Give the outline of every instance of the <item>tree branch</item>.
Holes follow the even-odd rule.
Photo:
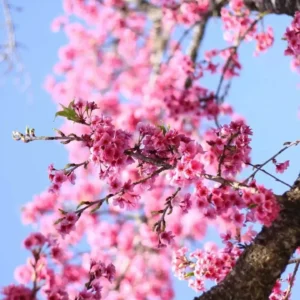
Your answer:
[[[281,203],[281,211],[277,218],[270,227],[264,226],[262,230],[257,236],[254,241],[242,254],[231,272],[223,281],[201,296],[194,298],[194,300],[267,300],[277,280],[284,271],[289,262],[292,255],[300,244],[300,182],[297,180],[291,189],[282,196]]]
[[[295,12],[299,10],[300,10],[300,0],[244,0],[245,5],[251,10],[262,12],[268,11],[268,12],[276,14],[286,14],[284,15],[294,16]]]

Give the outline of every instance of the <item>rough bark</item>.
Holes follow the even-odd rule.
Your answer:
[[[250,246],[248,246],[239,259],[231,272],[223,281],[201,296],[194,298],[194,300],[267,300],[276,281],[284,271],[290,259],[296,248],[300,246],[300,184],[297,180],[292,189],[279,198],[280,204],[282,208],[280,214],[270,227],[264,227]]]
[[[245,4],[252,10],[258,11],[261,12],[269,11],[270,13],[279,14],[283,14],[291,16],[294,16],[295,12],[299,10],[300,10],[300,0],[244,0]]]

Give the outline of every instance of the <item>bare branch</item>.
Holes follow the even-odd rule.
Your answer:
[[[254,178],[254,177],[258,171],[260,171],[266,164],[270,162],[283,152],[289,148],[293,146],[297,146],[300,142],[300,140],[299,140],[292,142],[288,142],[284,143],[284,147],[280,150],[274,155],[263,163],[259,165],[257,165],[257,169],[243,182],[246,183],[252,178]]]
[[[288,300],[290,296],[291,292],[295,279],[299,266],[300,262],[297,262],[296,264],[291,278],[290,281],[288,288],[285,295],[282,299],[283,300]]]
[[[289,184],[283,181],[270,173],[265,170],[261,168],[259,170],[264,173],[268,175],[277,181],[289,187],[290,188],[291,188],[293,187]],[[258,169],[258,166],[254,165],[250,163],[246,163],[249,165],[257,169]]]

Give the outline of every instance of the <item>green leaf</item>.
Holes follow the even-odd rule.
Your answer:
[[[66,136],[61,130],[54,128],[52,129],[57,132],[60,136],[65,137]]]
[[[71,121],[78,122],[81,120],[75,111],[72,107],[72,106],[74,102],[73,100],[69,105],[70,106],[66,107],[65,106],[61,104],[63,110],[59,111],[55,114],[55,118],[59,116],[62,117],[64,117]]]
[[[81,206],[86,205],[91,203],[88,201],[82,201],[77,205],[77,209],[79,209]]]
[[[64,215],[68,213],[62,209],[59,208],[58,210]]]
[[[60,222],[64,220],[64,217],[63,217],[61,218],[60,218],[54,222],[54,225],[56,225],[60,223]]]
[[[96,208],[93,208],[90,212],[90,213],[94,213],[101,207],[102,203],[103,202],[99,202],[95,207]]]
[[[70,103],[69,102],[68,108],[72,108],[74,104],[75,100],[74,98]]]
[[[162,224],[160,230],[161,228],[161,232],[164,232],[166,229],[166,223],[163,219],[161,223]]]
[[[35,129],[34,128],[30,128],[30,134],[33,138],[35,135]]]
[[[257,207],[257,204],[253,203],[248,206],[249,209],[253,209],[253,208]]]
[[[154,216],[158,215],[164,212],[162,211],[164,210],[160,210],[156,211],[151,211],[151,215]]]
[[[187,278],[194,276],[194,272],[188,272],[190,273],[186,273],[184,277]]]
[[[73,163],[69,163],[65,165],[64,169],[68,169],[69,168],[74,167],[77,165]]]
[[[26,136],[27,135],[31,134],[30,133],[30,129],[27,125],[25,131]]]
[[[160,131],[162,131],[164,135],[168,132],[169,128],[170,127],[166,127],[163,125],[157,125],[158,128],[162,130]]]

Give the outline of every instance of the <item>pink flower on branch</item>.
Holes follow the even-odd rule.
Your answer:
[[[191,195],[190,193],[186,193],[183,198],[181,198],[178,196],[172,199],[172,204],[174,207],[178,206],[182,209],[183,213],[188,213],[192,206]]]
[[[39,249],[43,247],[47,241],[46,237],[43,234],[39,233],[32,233],[31,235],[24,240],[24,245],[27,250],[32,250],[37,248]]]
[[[276,172],[279,173],[284,173],[287,169],[289,166],[289,160],[286,161],[282,163],[277,163],[276,159],[274,159],[271,161],[275,164],[276,168]]]
[[[290,27],[288,28],[287,29],[285,34],[284,37],[287,41],[288,42],[288,46],[284,53],[287,55],[292,55],[296,57],[300,54],[300,39],[299,35],[300,31],[300,24],[299,19],[300,21],[300,15],[299,10],[297,13],[296,11],[294,18]]]
[[[167,247],[168,245],[172,245],[174,243],[174,239],[175,235],[170,231],[165,231],[159,234],[159,242],[158,247],[161,248]]]
[[[73,212],[69,212],[65,214],[64,215],[59,221],[57,225],[57,229],[59,233],[63,236],[70,233],[75,227],[75,225],[79,218],[77,214]]]
[[[6,300],[19,299],[30,300],[34,300],[37,298],[32,296],[32,291],[28,288],[23,285],[10,285],[3,288],[2,289],[1,293],[4,297],[1,299]]]

